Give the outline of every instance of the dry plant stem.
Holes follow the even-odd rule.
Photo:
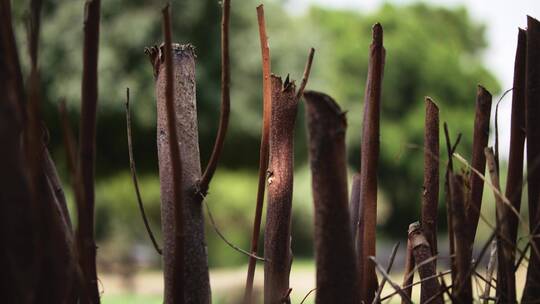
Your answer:
[[[206,168],[202,176],[199,186],[202,195],[206,195],[208,190],[209,184],[216,170],[219,159],[221,155],[229,123],[230,109],[230,74],[229,41],[230,0],[223,0],[222,3],[221,39],[221,109],[219,125],[216,138],[211,156]]]
[[[132,135],[131,125],[130,104],[130,100],[129,87],[126,90],[126,101],[125,105],[126,111],[126,128],[128,144],[128,150],[130,166],[130,170],[133,184],[135,189],[138,205],[145,227],[153,245],[155,249],[158,254],[162,255],[162,251],[159,247],[152,231],[145,211],[144,206],[140,192],[137,174],[136,167],[133,154]]]
[[[352,178],[351,194],[350,199],[349,207],[351,214],[351,228],[352,235],[354,240],[356,240],[357,234],[358,224],[360,216],[360,185],[361,181],[360,174],[355,173]],[[356,247],[355,250],[356,252]]]
[[[493,278],[493,274],[497,263],[497,242],[493,240],[491,247],[490,255],[486,271],[486,277],[488,277],[484,280],[486,284],[483,295],[484,299],[483,303],[488,304],[490,300],[486,299],[489,298],[491,290],[492,285],[491,282]],[[474,273],[479,276],[478,271]],[[513,270],[513,262],[511,265]],[[498,278],[496,282],[500,282]],[[505,287],[501,286],[499,286],[503,288]],[[497,289],[496,286],[495,289]]]
[[[419,223],[417,222],[409,225],[408,238],[411,245],[415,263],[420,266],[418,266],[419,277],[423,280],[428,277],[436,276],[436,268],[435,259],[429,262],[424,262],[427,260],[432,258],[432,251],[428,242]],[[424,303],[433,297],[437,298],[433,303],[443,303],[443,299],[442,295],[436,296],[440,289],[440,285],[438,279],[434,277],[433,279],[423,281],[421,288],[421,299],[420,303]]]
[[[510,281],[514,278],[513,260],[511,260],[513,248],[508,242],[504,242],[503,239],[510,239],[507,223],[508,214],[506,212],[506,207],[502,200],[501,196],[494,193],[496,205],[496,214],[497,244],[498,275],[497,288],[497,294],[501,297],[505,299],[515,298],[515,281]],[[494,188],[500,192],[500,184],[494,152],[490,147],[485,149],[486,160],[491,179],[491,182]]]
[[[376,255],[376,225],[377,203],[377,172],[379,153],[379,138],[380,108],[382,85],[383,72],[385,57],[385,50],[383,46],[383,30],[381,25],[377,23],[373,27],[373,39],[370,48],[370,52],[364,104],[364,113],[361,146],[361,168],[360,205],[362,209],[364,229],[362,235],[358,234],[357,238],[363,238],[356,242],[362,246],[358,248],[359,254],[359,273],[361,296],[361,300],[367,303],[371,303],[377,288],[377,283],[374,265],[367,257]]]
[[[415,267],[413,251],[412,244],[410,240],[407,241],[407,242],[405,262],[404,273],[404,279],[402,284],[402,288],[409,298],[411,298],[412,294],[412,286],[414,279],[414,267]],[[401,304],[404,304],[403,300]]]
[[[310,50],[308,54],[308,58],[306,64],[303,74],[302,80],[299,88],[297,92],[296,99],[300,99],[303,94],[305,88],[307,84],[309,77],[314,56],[315,50],[314,48],[310,48]]]
[[[391,269],[392,269],[396,254],[400,244],[399,242],[394,245],[394,246],[391,253],[386,271],[388,273],[390,273]],[[375,296],[373,301],[372,304],[380,303],[381,294],[387,281],[387,279],[385,276],[379,285]],[[410,294],[409,297],[410,299]]]
[[[473,147],[471,162],[471,167],[484,174],[486,163],[484,150],[488,143],[490,117],[492,98],[491,94],[482,86],[478,86],[476,100],[475,120],[474,124]],[[470,232],[468,236],[471,244],[474,242],[477,227],[480,215],[484,182],[477,174],[471,174],[470,181],[470,200],[466,201],[466,215]]]
[[[462,175],[452,173],[451,171],[449,175],[450,181],[450,202],[452,205],[455,246],[455,262],[456,266],[455,287],[453,291],[453,296],[461,303],[472,303],[472,288],[471,277],[469,269],[471,264],[471,250],[469,241],[471,230],[467,229],[467,219],[465,215],[465,192],[464,194],[465,181]]]
[[[370,256],[369,259],[375,266],[376,269],[383,277],[401,297],[403,301],[408,304],[412,304],[412,302],[410,298],[406,295],[399,285],[392,281],[389,274],[386,271],[376,260],[373,256]]]
[[[439,111],[437,106],[431,98],[426,97],[425,102],[426,106],[425,123],[424,148],[424,177],[422,203],[421,220],[422,229],[432,251],[432,255],[437,255],[437,216],[439,193]]]
[[[306,114],[310,163],[312,175],[312,186],[315,214],[314,224],[317,292],[316,297],[316,303],[331,303],[340,298],[340,303],[358,303],[359,293],[353,240],[349,222],[347,172],[345,138],[347,124],[345,114],[330,96],[318,92],[308,91],[303,94],[306,102]]]
[[[519,212],[521,206],[523,178],[524,144],[526,135],[525,130],[525,71],[526,49],[526,31],[519,28],[517,48],[515,59],[513,89],[511,117],[510,136],[510,147],[508,163],[508,171],[505,195],[510,201],[513,207]],[[513,248],[517,245],[516,241],[518,232],[519,218],[505,206],[505,213],[507,217],[508,236]],[[516,299],[515,283],[512,286],[510,282],[507,301],[514,303]],[[516,251],[512,250],[509,257],[513,266],[515,259]],[[512,273],[508,280],[515,281],[515,273]]]
[[[160,50],[152,49],[151,55],[156,73],[157,121],[158,156],[162,207],[161,205],[162,227],[164,244],[163,251],[165,288],[164,303],[210,303],[211,300],[201,198],[195,188],[201,176],[195,94],[195,55],[192,46],[173,44],[171,38],[171,30],[169,8],[163,9],[165,41]]]
[[[540,114],[540,91],[538,87],[540,83],[540,55],[538,51],[540,48],[540,22],[532,17],[528,16],[526,56],[526,125],[527,147],[527,172],[529,213],[530,233],[533,235],[538,234],[539,228],[540,210],[539,206],[540,194],[540,170],[536,167],[540,161],[540,127],[538,124],[538,118]],[[522,302],[528,302],[540,299],[540,258],[539,253],[535,250],[531,250],[530,260],[527,271],[527,279],[523,293]],[[536,237],[531,238],[531,244],[532,248],[540,248],[540,238]]]
[[[456,282],[455,274],[457,273],[455,261],[455,238],[454,234],[453,213],[452,205],[451,201],[450,180],[450,174],[453,170],[453,164],[452,157],[454,150],[452,146],[447,124],[445,121],[444,125],[445,139],[448,157],[448,161],[445,176],[445,193],[447,212],[447,221],[449,244],[450,261],[451,275],[451,280],[453,286]],[[459,137],[454,146],[456,146],[459,141],[460,137]]]
[[[269,150],[269,135],[271,107],[271,84],[270,79],[271,69],[270,54],[266,32],[264,13],[264,8],[262,4],[257,7],[257,12],[259,31],[262,59],[263,85],[263,117],[259,158],[258,186],[257,191],[256,206],[250,250],[251,254],[257,254],[260,232],[266,182],[266,175],[268,166]],[[252,293],[256,262],[254,258],[250,257],[249,261],[244,298],[244,303],[248,304],[252,302]]]
[[[408,289],[414,286],[421,284],[425,281],[427,280],[431,280],[433,278],[441,278],[441,282],[444,275],[450,274],[451,270],[447,270],[445,271],[440,273],[433,276],[427,277],[416,282],[412,283],[408,285],[402,286],[401,290],[406,293],[406,289]],[[394,296],[398,294],[398,293],[399,292],[395,291],[391,293],[382,298],[380,301],[383,302],[390,299]],[[433,259],[428,259],[429,262],[434,259],[432,258]],[[404,303],[404,301],[401,302]]]
[[[264,304],[281,303],[289,288],[289,276],[292,259],[291,244],[291,217],[293,182],[293,146],[294,128],[297,109],[297,102],[294,82],[283,82],[279,76],[271,75],[272,98],[269,142],[268,191],[266,224],[264,242],[265,263],[264,272]]]
[[[100,303],[96,267],[96,248],[94,236],[94,189],[96,112],[98,99],[98,57],[100,10],[100,0],[88,0],[85,5],[83,64],[81,111],[80,130],[80,143],[78,163],[78,172],[81,176],[82,192],[82,200],[78,215],[77,244],[79,263],[84,275],[85,287],[88,292],[88,299],[83,299],[83,303]]]

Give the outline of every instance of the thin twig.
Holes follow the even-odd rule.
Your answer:
[[[211,212],[207,202],[205,199],[204,203],[206,207],[207,211],[208,217],[209,218],[213,228],[218,236],[230,247],[235,250],[245,255],[257,260],[265,262],[264,258],[251,253],[235,245],[226,238],[221,232],[217,225]]]
[[[393,265],[396,254],[400,244],[398,241],[394,246],[391,253],[386,271],[389,274],[391,270]],[[385,284],[387,280],[385,276],[380,284],[376,293],[373,301],[372,304],[379,303],[380,303],[380,297]]]
[[[314,288],[310,290],[304,297],[300,303],[301,304],[303,304],[307,298],[308,298],[310,294],[317,290],[317,288]]]
[[[136,167],[133,154],[132,135],[131,125],[130,104],[130,98],[129,87],[126,90],[126,100],[125,104],[126,116],[126,123],[128,146],[128,150],[130,166],[130,169],[132,180],[135,190],[138,204],[145,227],[154,247],[158,254],[162,255],[162,251],[157,243],[156,239],[151,229],[148,218],[147,218],[139,187],[137,174]]]
[[[207,194],[209,184],[216,170],[219,159],[221,155],[228,127],[230,114],[230,64],[229,47],[230,1],[232,0],[223,0],[222,3],[221,39],[221,110],[218,130],[212,153],[209,161],[199,183],[200,191],[203,196]]]
[[[315,50],[314,48],[310,48],[303,75],[301,83],[297,92],[296,98],[297,100],[301,98],[308,81],[314,56]]]
[[[411,299],[407,296],[403,290],[399,285],[392,281],[389,275],[386,271],[377,261],[374,256],[370,256],[369,258],[373,263],[378,272],[384,277],[393,288],[402,298],[406,303],[412,304],[412,303]]]
[[[268,165],[269,153],[269,136],[271,105],[271,85],[270,81],[271,67],[270,54],[264,16],[264,7],[262,4],[257,7],[257,12],[262,60],[263,84],[263,116],[259,157],[258,185],[257,192],[255,214],[252,235],[250,252],[257,255],[259,241],[266,183],[266,177]],[[252,297],[253,283],[256,265],[256,259],[250,258],[248,264],[248,268],[244,298],[244,303],[248,304],[252,302]]]
[[[434,278],[442,278],[444,275],[451,274],[451,270],[448,270],[441,272],[438,274],[427,277],[424,278],[416,282],[406,285],[405,285],[400,288],[405,291],[405,290],[414,286],[422,284],[422,282],[433,279]],[[389,299],[398,294],[398,293],[399,292],[395,291],[391,293],[382,298],[381,298],[380,302],[382,302]]]

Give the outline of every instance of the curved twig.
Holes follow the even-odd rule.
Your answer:
[[[296,98],[298,101],[301,97],[307,84],[309,77],[313,60],[315,51],[316,50],[312,47],[309,52],[307,61],[305,67],[301,83],[297,92]]]
[[[206,207],[208,216],[208,218],[209,218],[213,228],[218,236],[230,247],[235,250],[252,258],[261,261],[266,261],[265,259],[249,252],[235,245],[231,242],[226,239],[226,238],[221,232],[217,226],[214,219],[207,202],[205,200],[204,203]]]
[[[216,170],[219,159],[221,155],[228,127],[230,114],[230,79],[229,36],[230,0],[223,0],[221,30],[221,108],[220,119],[216,139],[210,159],[202,176],[199,185],[199,190],[203,196],[207,194],[209,184]]]
[[[162,251],[157,243],[156,239],[152,231],[145,211],[144,206],[140,192],[137,175],[135,161],[134,162],[132,139],[131,121],[130,108],[130,98],[129,87],[126,90],[126,100],[125,104],[126,116],[126,123],[128,146],[128,150],[130,166],[130,170],[132,179],[136,194],[138,204],[145,227],[154,247],[158,254],[162,255]]]

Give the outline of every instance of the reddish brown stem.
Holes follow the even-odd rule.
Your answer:
[[[100,303],[97,278],[96,263],[96,246],[94,236],[94,190],[96,113],[98,100],[98,57],[100,10],[100,0],[88,0],[85,5],[83,64],[80,134],[80,143],[78,164],[82,187],[83,187],[81,208],[78,213],[77,243],[79,260],[84,276],[88,299],[83,302]]]
[[[206,168],[203,174],[199,185],[201,193],[203,196],[207,194],[209,184],[216,170],[219,159],[221,155],[229,123],[230,109],[230,74],[229,41],[229,30],[230,8],[230,0],[223,0],[222,5],[221,38],[221,110],[218,130],[212,153]]]
[[[423,231],[432,251],[432,255],[437,255],[437,217],[439,193],[439,111],[437,106],[430,97],[426,97],[425,101],[426,105],[424,145],[424,178],[422,202],[421,220],[421,224]]]
[[[330,96],[317,92],[309,91],[304,94],[306,105],[306,115],[308,130],[310,164],[312,173],[312,186],[315,214],[315,251],[317,271],[317,284],[316,303],[331,303],[340,298],[340,303],[358,303],[358,284],[352,234],[350,230],[348,204],[346,151],[345,144],[346,121],[345,114]]]
[[[472,289],[470,269],[472,252],[469,241],[471,231],[467,225],[467,219],[465,215],[465,205],[466,195],[464,191],[465,184],[465,180],[462,175],[456,174],[450,171],[449,175],[450,181],[450,202],[452,205],[453,228],[454,232],[456,274],[455,275],[455,288],[452,293],[460,303],[472,303]]]
[[[293,182],[293,146],[294,128],[297,109],[297,103],[295,85],[287,79],[284,83],[279,76],[271,75],[272,88],[270,132],[269,137],[268,198],[264,246],[265,258],[264,285],[264,303],[268,304],[281,303],[289,288],[289,274],[292,261],[291,242],[291,217]]]
[[[484,150],[487,146],[489,137],[489,128],[492,97],[490,93],[482,86],[478,86],[476,100],[475,121],[474,125],[473,146],[471,166],[484,175],[486,163]],[[484,186],[484,182],[478,174],[471,173],[470,180],[470,199],[466,201],[466,214],[469,226],[471,230],[468,236],[471,244],[474,242],[477,227],[480,215],[483,191]]]
[[[359,273],[361,293],[361,300],[367,303],[371,303],[377,288],[376,276],[374,265],[367,257],[376,255],[376,227],[377,205],[377,170],[379,154],[379,127],[382,84],[385,50],[383,46],[383,30],[381,25],[378,23],[373,26],[373,39],[370,49],[369,63],[365,95],[363,125],[361,147],[361,167],[360,206],[362,207],[363,221],[365,228],[362,235],[356,236],[363,240],[356,242],[362,246],[358,248],[359,256]]]
[[[436,296],[436,299],[431,302],[442,304],[443,300],[442,294],[437,296],[440,290],[440,285],[438,279],[435,277],[436,273],[436,266],[435,259],[432,259],[433,255],[428,241],[423,232],[423,230],[418,222],[409,225],[408,238],[411,246],[415,264],[418,265],[418,269],[419,275],[422,281],[421,290],[421,299],[420,303],[424,303]],[[433,277],[432,279],[424,280],[429,277]]]
[[[259,161],[258,183],[255,213],[250,250],[251,254],[257,254],[260,232],[266,182],[266,175],[268,166],[269,150],[269,136],[271,105],[271,90],[270,75],[271,67],[270,54],[264,16],[264,8],[262,4],[257,7],[257,12],[262,59],[263,83],[263,118],[262,125]],[[253,285],[256,263],[256,259],[250,256],[249,260],[244,300],[245,304],[253,302],[252,295]]]
[[[523,179],[524,144],[526,135],[525,132],[525,71],[526,49],[526,31],[519,28],[514,68],[514,75],[513,90],[510,133],[510,147],[508,165],[508,170],[505,196],[509,199],[516,211],[520,211],[522,195]],[[515,259],[516,253],[515,249],[519,223],[519,218],[506,205],[504,206],[508,230],[508,237],[513,246],[507,262],[513,267]],[[512,271],[506,279],[508,280],[508,292],[505,294],[499,294],[502,302],[509,302],[513,303],[516,301],[515,272]],[[502,282],[503,278],[501,278],[498,271],[497,275],[498,281]]]
[[[527,170],[529,217],[530,231],[531,235],[537,234],[539,230],[540,208],[538,207],[540,202],[540,172],[539,168],[540,160],[540,127],[538,124],[538,118],[540,115],[540,91],[538,88],[540,81],[540,55],[538,51],[540,48],[540,22],[532,17],[528,16],[526,55],[526,125],[527,147]],[[527,274],[527,278],[522,298],[522,302],[526,302],[535,301],[540,298],[540,255],[534,248],[540,248],[540,238],[536,237],[531,238],[531,245],[532,249]]]

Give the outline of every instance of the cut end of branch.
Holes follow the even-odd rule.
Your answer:
[[[529,15],[527,15],[527,21],[528,29],[532,27],[540,26],[540,21],[539,21],[535,18]]]
[[[377,23],[373,25],[372,30],[373,44],[378,46],[382,46],[383,42],[383,29],[381,24],[379,23]]]
[[[425,98],[426,107],[434,107],[438,113],[439,110],[439,106],[437,104],[431,97],[427,96]]]
[[[488,100],[488,98],[490,102],[492,98],[492,94],[483,86],[479,84],[477,90],[477,96],[480,97],[485,97],[483,98],[479,98],[479,101],[484,102]]]

